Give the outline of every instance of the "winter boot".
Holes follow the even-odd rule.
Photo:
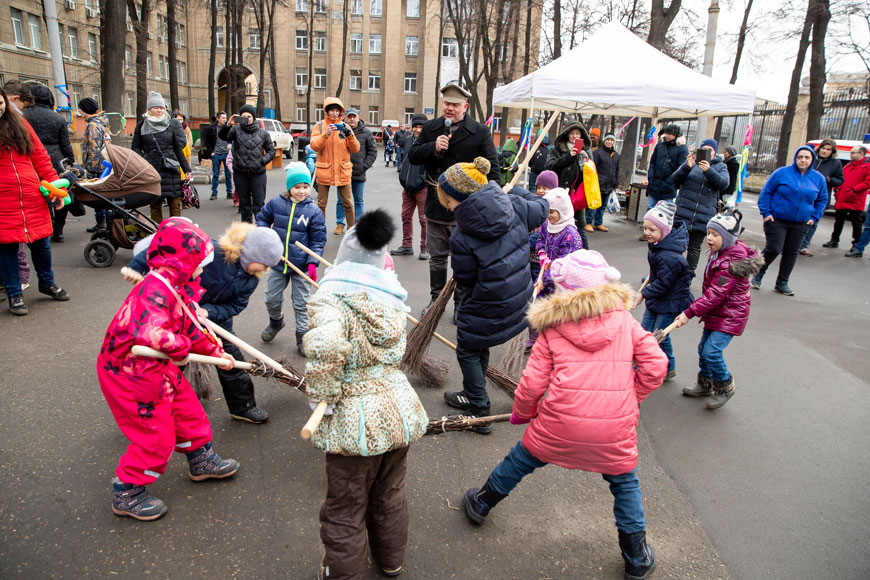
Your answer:
[[[733,375],[724,381],[713,381],[713,393],[706,403],[706,408],[712,410],[717,409],[725,405],[729,399],[733,396],[735,387]]]
[[[764,274],[764,272],[760,272],[751,279],[750,284],[751,288],[756,289],[760,289],[761,285]]]
[[[189,475],[192,481],[201,481],[212,478],[219,479],[230,477],[238,471],[240,466],[239,462],[233,459],[223,459],[212,449],[212,443],[208,443],[201,448],[190,453],[186,453],[189,465]]]
[[[305,334],[304,332],[300,332],[296,331],[296,340],[297,350],[300,356],[308,358],[304,351],[303,346],[303,338]]]
[[[434,302],[438,297],[440,293],[445,286],[447,281],[447,270],[438,270],[430,268],[429,272],[430,274],[430,293],[431,301]]]
[[[8,307],[11,314],[17,316],[24,316],[28,314],[28,309],[24,302],[22,294],[9,298],[9,303]]]
[[[713,381],[712,377],[708,377],[698,373],[696,384],[691,387],[684,387],[682,391],[684,395],[692,397],[706,397],[712,395]]]
[[[112,511],[117,515],[131,517],[143,521],[151,521],[162,517],[168,510],[166,504],[161,500],[150,495],[144,486],[139,486],[123,483],[117,476],[113,481],[113,500]]]
[[[87,228],[86,231],[88,233],[92,233],[99,232],[107,230],[107,223],[105,218],[98,218],[95,223],[91,228]]]
[[[274,319],[270,318],[269,326],[262,332],[261,339],[264,342],[271,342],[275,337],[281,329],[283,329],[285,325],[284,321],[283,316],[279,319]]]
[[[269,416],[267,412],[259,408],[254,405],[238,412],[231,412],[231,417],[237,420],[244,421],[255,424],[261,424],[267,422],[269,418]]]
[[[629,534],[621,531],[618,531],[619,543],[625,564],[625,569],[624,580],[643,580],[648,578],[655,568],[656,562],[654,553],[651,547],[646,543],[645,536],[645,531],[637,532]]]
[[[484,523],[491,509],[507,496],[507,494],[502,494],[493,490],[488,479],[482,488],[472,488],[467,491],[464,497],[464,505],[467,517],[473,522],[479,525]]]

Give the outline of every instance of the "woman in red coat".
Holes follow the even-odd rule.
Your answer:
[[[12,314],[22,316],[29,313],[23,299],[18,267],[18,248],[20,243],[27,243],[30,249],[32,261],[39,280],[38,291],[56,300],[63,301],[70,299],[67,293],[55,283],[51,265],[51,251],[49,238],[52,234],[52,225],[48,206],[39,189],[40,180],[55,181],[58,176],[45,149],[28,123],[8,105],[6,93],[0,89],[0,275],[9,300],[9,309]]]
[[[844,225],[847,220],[852,223],[852,248],[857,244],[863,230],[864,214],[867,195],[870,190],[870,159],[866,158],[867,150],[864,146],[856,146],[851,150],[850,155],[851,162],[843,168],[844,179],[842,185],[835,190],[835,221],[830,241],[822,245],[827,248],[837,248]]]

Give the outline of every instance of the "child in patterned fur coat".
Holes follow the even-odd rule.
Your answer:
[[[310,326],[302,341],[309,359],[305,372],[313,405],[320,401],[329,402],[329,409],[310,439],[314,446],[326,452],[327,497],[320,510],[321,534],[325,552],[318,578],[341,579],[363,579],[366,575],[369,540],[372,554],[385,576],[397,576],[402,572],[409,517],[404,485],[409,445],[424,435],[429,418],[399,365],[406,349],[406,293],[393,272],[385,270],[385,255],[396,226],[383,209],[365,213],[343,237],[334,266],[326,271],[318,291],[309,302]]]

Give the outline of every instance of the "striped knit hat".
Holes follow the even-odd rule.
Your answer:
[[[472,194],[483,188],[488,182],[487,175],[490,169],[490,161],[483,157],[476,157],[473,163],[457,163],[448,168],[438,179],[438,183],[444,193],[459,202],[463,202]]]
[[[644,215],[644,219],[651,222],[662,231],[662,238],[667,237],[672,230],[676,209],[675,203],[667,200],[661,200]]]

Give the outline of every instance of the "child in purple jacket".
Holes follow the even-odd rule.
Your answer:
[[[543,198],[548,201],[550,209],[548,221],[541,226],[536,246],[536,250],[543,273],[540,283],[536,281],[535,287],[538,297],[554,293],[555,289],[548,267],[549,263],[582,248],[582,239],[574,223],[574,212],[569,193],[565,188],[553,188]]]

